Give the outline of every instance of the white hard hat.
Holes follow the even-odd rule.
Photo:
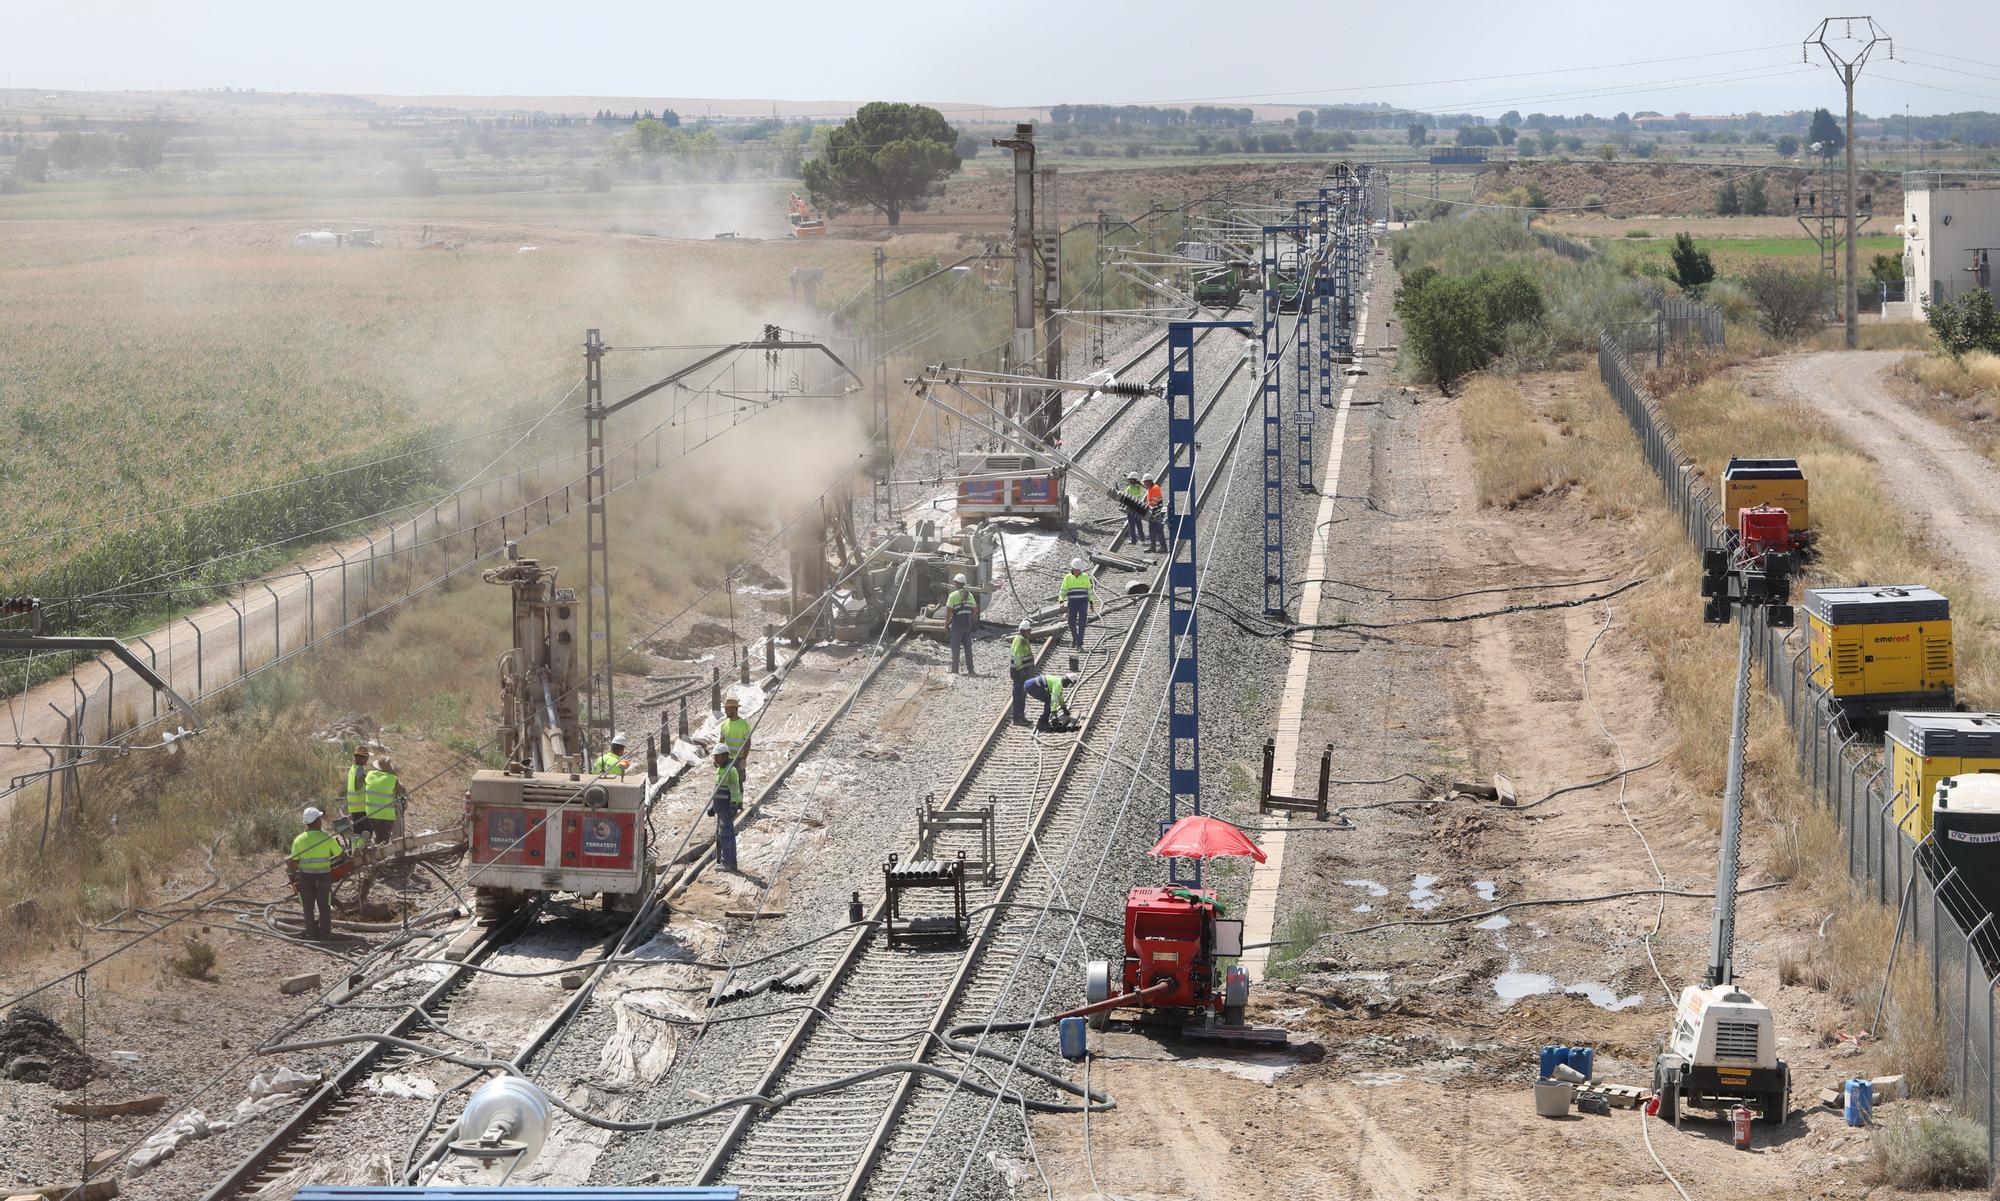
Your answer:
[[[953,576],[953,584],[963,585],[967,583],[967,576],[963,573],[958,573]]]
[[[611,740],[611,746],[622,746],[628,744],[628,738],[625,732],[621,731],[614,734]]]
[[[1017,630],[1023,633],[1031,632],[1032,626],[1030,621],[1024,618],[1018,623]]]
[[[1080,572],[1084,570],[1086,565],[1084,559],[1079,557],[1071,559],[1070,566],[1072,570]]]
[[[729,747],[724,743],[718,741],[715,745],[711,752],[711,757],[720,756],[727,756],[731,754]]]
[[[308,825],[321,819],[324,815],[322,810],[316,807],[309,806],[303,810],[303,821]]]
[[[1126,479],[1132,481],[1137,481],[1141,478],[1137,472],[1128,472],[1126,475]]]

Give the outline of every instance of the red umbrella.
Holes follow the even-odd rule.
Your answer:
[[[1195,815],[1177,820],[1150,851],[1152,856],[1202,859],[1238,856],[1250,856],[1260,863],[1266,862],[1266,854],[1239,829],[1226,821],[1203,815]]]

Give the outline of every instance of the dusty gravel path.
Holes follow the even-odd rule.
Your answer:
[[[1935,537],[1943,541],[1986,591],[2000,595],[2000,543],[1991,532],[2000,525],[2000,469],[1957,431],[1912,408],[1883,377],[1904,351],[1835,352],[1802,355],[1780,366],[1774,382],[1790,390],[1801,403],[1822,413],[1841,433],[1882,466],[1881,485]]]

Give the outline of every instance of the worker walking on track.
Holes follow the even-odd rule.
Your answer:
[[[1069,715],[1065,698],[1065,689],[1073,687],[1076,677],[1068,675],[1060,675],[1051,673],[1030,678],[1025,687],[1027,694],[1042,702],[1043,708],[1037,722],[1037,729],[1045,731],[1053,729],[1052,718],[1067,721]]]
[[[1070,571],[1061,579],[1060,594],[1066,605],[1067,620],[1074,647],[1081,648],[1090,613],[1096,609],[1093,579],[1087,571],[1084,558],[1073,558],[1070,564]]]
[[[601,776],[616,776],[622,779],[629,766],[629,761],[626,757],[628,742],[627,735],[622,731],[615,734],[608,750],[601,754],[596,761],[593,768],[594,774]]]
[[[332,871],[336,863],[345,856],[345,851],[338,839],[322,827],[323,812],[316,807],[307,807],[303,812],[304,830],[294,838],[287,860],[287,871],[301,902],[304,938],[316,941],[326,941],[332,937]]]
[[[1148,538],[1148,550],[1152,552],[1164,552],[1167,548],[1164,522],[1165,512],[1162,488],[1150,475],[1144,480]]]
[[[740,700],[732,695],[724,699],[724,717],[719,728],[719,743],[729,751],[731,763],[737,771],[739,788],[747,779],[747,762],[751,746],[752,724],[740,716]]]
[[[715,816],[717,860],[724,869],[733,871],[737,869],[735,822],[742,805],[742,788],[740,772],[731,761],[728,747],[718,741],[712,756],[716,769],[715,784],[707,811]]]
[[[1126,482],[1121,495],[1126,514],[1125,538],[1128,545],[1136,545],[1142,536],[1145,513],[1146,491],[1137,472],[1127,472]]]
[[[976,595],[968,588],[966,574],[960,573],[953,576],[954,588],[946,598],[946,605],[953,674],[958,674],[962,647],[966,674],[976,675],[973,665],[973,634],[978,617],[978,603]]]
[[[1030,636],[1032,627],[1029,621],[1022,619],[1010,641],[1009,664],[1012,693],[1011,719],[1017,723],[1025,723],[1025,686],[1030,676],[1034,674],[1034,650]]]
[[[365,828],[373,843],[382,844],[392,840],[400,821],[401,804],[408,794],[397,778],[392,760],[385,753],[375,759],[373,768],[367,773],[364,789],[366,802]]]

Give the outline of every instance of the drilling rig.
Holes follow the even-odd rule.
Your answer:
[[[579,677],[578,600],[574,589],[556,587],[557,568],[518,555],[517,545],[509,542],[506,563],[483,572],[484,581],[511,588],[513,648],[498,661],[503,712],[498,737],[505,761],[534,771],[563,772],[579,770],[585,749],[578,709]]]

